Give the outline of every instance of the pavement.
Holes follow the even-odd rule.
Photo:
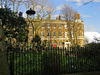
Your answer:
[[[63,75],[100,75],[100,71],[96,71],[92,72],[89,72],[79,73],[67,74],[60,74]]]

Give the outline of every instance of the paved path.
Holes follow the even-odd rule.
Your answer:
[[[64,75],[100,75],[100,71],[95,71],[97,72],[91,72],[79,73],[67,74],[61,74]]]

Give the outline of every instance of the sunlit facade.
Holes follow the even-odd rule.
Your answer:
[[[41,40],[42,42],[40,43],[46,43],[46,46],[51,46],[60,47],[64,47],[68,48],[73,45],[77,44],[81,46],[84,46],[85,45],[84,32],[84,22],[80,20],[80,14],[76,12],[75,15],[75,20],[73,20],[70,22],[70,26],[66,21],[61,19],[61,15],[60,15],[55,19],[57,20],[54,20],[50,19],[50,18],[41,22],[40,22],[39,18],[33,21],[31,19],[31,24],[29,24],[29,28],[28,39],[28,44],[29,44],[33,43],[31,42],[33,38],[33,37],[37,31],[37,33],[41,38]],[[33,33],[33,29],[32,24],[34,27],[34,35]],[[39,25],[37,30],[36,32],[36,26]]]

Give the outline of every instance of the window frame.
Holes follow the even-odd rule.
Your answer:
[[[50,28],[50,24],[47,24],[47,28]]]
[[[56,36],[56,32],[53,32],[53,36]]]
[[[42,23],[41,28],[44,28],[44,24],[43,25]]]
[[[44,31],[42,31],[41,34],[42,37],[44,37]]]
[[[59,32],[59,37],[61,37],[61,32]]]
[[[65,32],[65,37],[67,37],[67,32]]]
[[[53,24],[53,28],[56,28],[56,26],[57,25]]]
[[[59,29],[61,29],[61,24],[59,24]]]
[[[65,25],[65,29],[67,29],[67,25]]]
[[[33,25],[29,24],[29,28],[32,28],[32,26]]]
[[[71,32],[71,36],[74,37],[73,32]]]

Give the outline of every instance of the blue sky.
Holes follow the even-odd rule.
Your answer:
[[[60,13],[61,15],[61,11],[58,9],[62,9],[62,6],[67,3],[68,4],[73,7],[76,11],[80,13],[81,17],[81,18],[84,22],[85,30],[85,32],[98,32],[100,35],[100,22],[99,24],[100,20],[100,0],[94,0],[94,2],[92,2],[86,5],[84,5],[82,4],[90,1],[92,0],[48,0],[51,1],[55,6],[56,11],[53,15],[52,13],[52,16],[57,17]],[[21,11],[25,11],[25,7],[24,9]],[[26,14],[25,12],[24,14]]]
[[[95,31],[99,33],[100,33],[100,22],[99,24],[100,21],[100,0],[96,0],[99,1],[99,2],[92,2],[86,5],[82,5],[81,1],[82,2],[86,3],[84,2],[89,1],[91,0],[72,0],[74,1],[70,0],[52,0],[52,3],[53,1],[56,7],[56,12],[55,15],[57,15],[61,13],[60,10],[57,9],[59,6],[59,8],[64,4],[66,3],[72,6],[76,11],[80,13],[81,17],[81,18],[84,22],[85,27],[85,31],[89,31],[87,32],[92,31],[90,32],[94,31],[93,32]]]
[[[62,5],[67,3],[68,4],[73,7],[76,11],[80,13],[81,17],[81,18],[84,22],[85,30],[85,36],[89,38],[89,40],[90,38],[92,42],[94,36],[100,37],[100,0],[93,0],[95,1],[85,5],[83,4],[92,0],[53,0],[51,1],[55,4],[56,8],[56,13],[55,14],[56,16],[60,14],[61,13],[59,9],[62,9]]]
[[[76,11],[80,13],[81,17],[81,18],[84,22],[85,30],[85,36],[89,38],[89,39],[93,39],[93,35],[94,37],[95,35],[99,37],[100,37],[100,0],[93,0],[94,1],[86,5],[82,5],[85,3],[91,1],[91,0],[50,0],[48,0],[53,2],[51,3],[54,3],[56,11],[53,15],[52,13],[52,16],[57,17],[60,13],[61,15],[60,9],[62,9],[62,6],[67,3],[68,4],[73,7]],[[20,11],[25,13],[23,14],[25,18],[26,14],[25,12],[26,10],[24,6],[23,8],[19,8],[22,10]]]

